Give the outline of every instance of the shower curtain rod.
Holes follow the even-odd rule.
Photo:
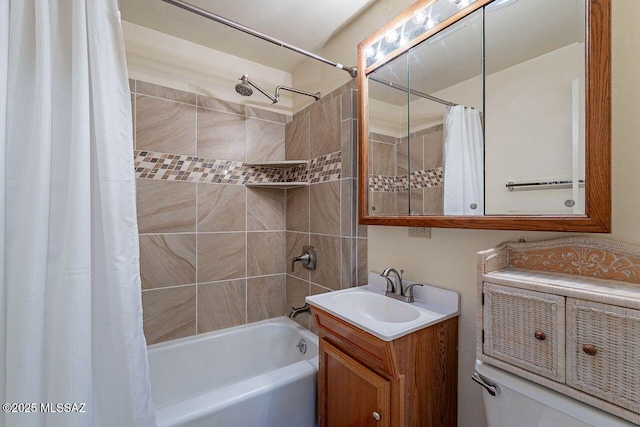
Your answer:
[[[372,75],[370,75],[369,78],[374,81],[383,84],[392,88],[400,90],[404,92],[408,92],[412,94],[429,100],[449,106],[457,106],[457,104],[438,98],[413,89],[409,89],[405,87],[379,78]]]
[[[349,67],[339,63],[332,61],[313,53],[280,40],[274,38],[265,34],[206,10],[181,0],[161,0],[188,11],[238,30],[266,41],[288,49],[337,68],[348,72],[352,78],[357,77],[357,66]]]

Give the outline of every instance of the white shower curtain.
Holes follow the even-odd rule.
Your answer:
[[[1,0],[0,5],[0,169],[0,274],[0,403],[31,404],[31,413],[21,413],[26,407],[14,406],[16,412],[0,413],[0,426],[91,426],[122,427],[155,425],[142,323],[131,127],[131,113],[122,35],[116,0]],[[39,404],[77,404],[66,408],[73,412],[50,413],[58,406],[43,407]]]
[[[459,105],[447,108],[445,123],[445,134],[444,189],[444,215],[484,215],[484,180],[483,137],[480,113],[476,109]]]

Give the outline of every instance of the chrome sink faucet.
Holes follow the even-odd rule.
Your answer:
[[[414,303],[413,288],[416,286],[424,286],[421,284],[411,284],[405,287],[402,281],[402,276],[405,270],[400,270],[400,274],[395,268],[388,267],[379,275],[385,278],[387,282],[386,296],[406,302],[410,303]],[[395,283],[388,277],[392,272],[395,276]]]

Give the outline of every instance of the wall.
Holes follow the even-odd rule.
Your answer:
[[[291,117],[139,81],[131,80],[137,183],[137,202],[140,249],[144,330],[149,344],[284,315],[285,309],[285,196],[282,190],[246,188],[246,180],[282,180],[282,171],[250,169],[242,164],[246,161],[281,160],[285,155],[285,125]]]
[[[310,245],[318,249],[318,262],[316,271],[305,270],[298,262],[293,273],[288,267],[286,281],[287,307],[304,305],[304,297],[365,283],[367,279],[367,250],[366,227],[357,225],[357,192],[356,126],[354,107],[357,103],[353,81],[334,91],[295,115],[290,123],[286,125],[286,158],[290,160],[311,160],[313,164],[319,159],[328,158],[340,165],[340,173],[309,180],[310,186],[287,190],[286,213],[286,258],[289,262],[294,257],[301,254],[303,246]],[[304,313],[295,319],[299,323],[314,330],[314,325],[308,314]]]
[[[471,381],[475,354],[476,252],[493,247],[503,241],[513,241],[523,237],[528,241],[564,237],[571,235],[562,233],[509,232],[433,229],[431,239],[408,238],[406,228],[369,227],[369,265],[371,270],[378,271],[389,265],[406,269],[405,275],[409,279],[425,282],[457,291],[461,294],[462,307],[460,323],[459,392],[459,425],[465,427],[480,427],[484,426],[481,388]],[[613,10],[613,56],[612,60],[613,76],[612,86],[613,118],[612,158],[613,176],[613,233],[607,237],[628,243],[640,245],[640,227],[637,220],[640,209],[640,192],[638,186],[640,182],[640,145],[636,142],[640,131],[640,121],[636,120],[640,112],[640,85],[637,80],[640,73],[640,56],[633,54],[640,49],[640,3],[635,0],[612,0]]]

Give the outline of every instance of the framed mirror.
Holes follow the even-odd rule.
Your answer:
[[[413,5],[358,46],[359,84],[359,155],[360,223],[374,225],[593,232],[609,232],[611,227],[610,188],[610,0],[422,0]]]

